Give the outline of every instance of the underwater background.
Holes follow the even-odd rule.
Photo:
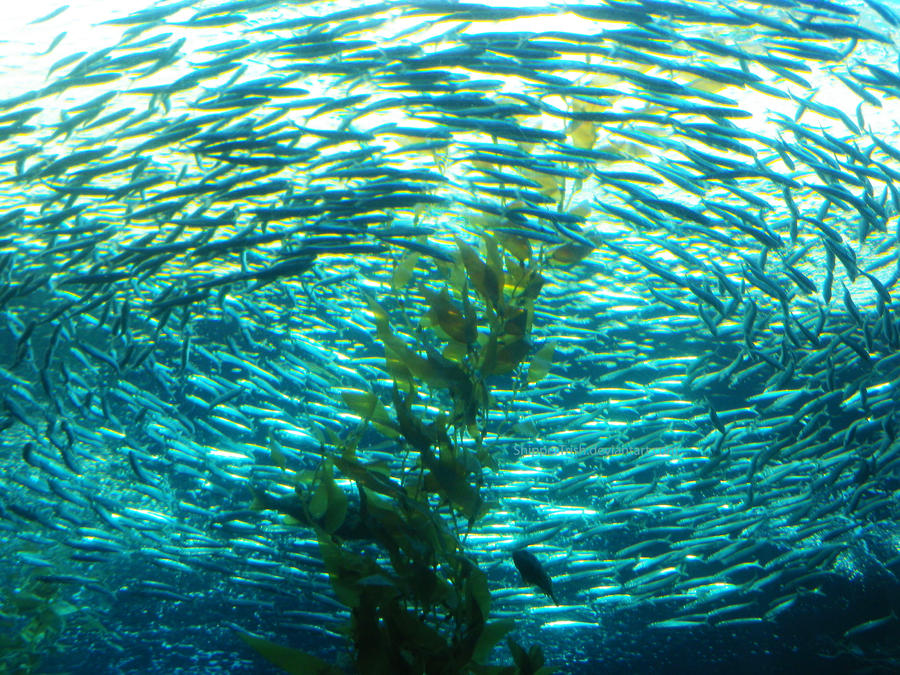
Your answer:
[[[876,0],[498,2],[81,1],[8,3],[0,40],[0,673],[900,673],[900,444],[896,408],[900,370],[898,311],[900,7]]]

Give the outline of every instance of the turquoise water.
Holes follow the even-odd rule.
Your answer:
[[[895,125],[899,79],[893,9],[879,3],[458,3],[247,2],[120,6],[18,7],[4,36],[0,120],[0,367],[2,607],[1,672],[282,672],[248,644],[256,637],[307,652],[346,672],[473,672],[433,646],[447,634],[458,653],[488,626],[505,628],[494,649],[482,641],[471,660],[528,671],[504,638],[540,651],[554,672],[895,672],[897,668],[898,479],[896,283],[900,161]],[[376,620],[366,624],[362,598],[372,599]],[[311,668],[294,652],[294,673]]]

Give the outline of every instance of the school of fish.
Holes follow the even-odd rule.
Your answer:
[[[490,231],[524,259],[539,249],[559,251],[535,309],[536,334],[556,345],[547,376],[529,386],[496,388],[487,439],[501,467],[485,476],[497,507],[471,529],[465,544],[486,566],[498,616],[520,618],[552,662],[628,673],[652,639],[772,634],[847,592],[867,601],[842,605],[817,656],[856,667],[899,668],[900,480],[900,312],[896,292],[900,227],[900,146],[891,137],[900,118],[899,15],[879,0],[846,4],[828,0],[547,2],[529,6],[432,0],[361,3],[180,0],[122,15],[111,6],[103,28],[119,31],[119,41],[65,54],[67,6],[36,20],[48,37],[44,52],[27,56],[47,79],[35,89],[9,91],[0,104],[0,538],[6,590],[0,592],[1,645],[45,650],[44,638],[65,620],[64,644],[127,668],[150,669],[158,643],[176,652],[206,651],[199,672],[253,672],[254,656],[232,642],[231,624],[258,634],[300,636],[324,652],[339,652],[346,611],[334,598],[312,534],[266,505],[292,494],[292,475],[315,468],[327,430],[340,434],[360,422],[339,393],[390,386],[365,294],[403,296],[412,322],[426,302],[408,277],[456,255],[454,240]],[[404,459],[391,441],[359,450],[394,467]],[[191,612],[216,617],[213,626],[189,624]],[[53,619],[36,620],[33,609],[43,601]]]

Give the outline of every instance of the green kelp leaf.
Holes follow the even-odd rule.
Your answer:
[[[363,463],[351,455],[340,457],[334,456],[333,461],[344,476],[378,493],[404,500],[407,496],[405,488],[391,479],[389,468],[378,462]]]
[[[526,169],[520,172],[524,176],[540,184],[540,188],[537,191],[553,200],[555,202],[559,202],[563,195],[560,186],[564,181],[563,177]]]
[[[466,344],[459,342],[449,342],[445,348],[441,351],[441,356],[448,361],[458,364],[462,363],[468,354],[469,350]]]
[[[371,421],[377,430],[390,438],[396,438],[399,434],[395,428],[396,424],[391,418],[385,407],[378,399],[374,392],[356,391],[344,391],[341,395],[348,408],[366,421]]]
[[[389,319],[387,312],[376,299],[372,294],[366,291],[362,291],[362,294],[377,326],[380,328],[388,323]]]
[[[362,600],[363,587],[359,584],[359,580],[367,577],[382,574],[382,570],[373,560],[352,552],[343,549],[334,541],[333,537],[320,528],[316,528],[320,552],[338,601],[347,606],[353,608],[359,607]]]
[[[578,148],[585,149],[592,149],[597,139],[597,132],[595,123],[588,121],[576,121],[569,126],[567,133],[572,140],[572,145]]]
[[[328,505],[328,491],[323,482],[320,482],[310,498],[308,504],[308,510],[310,514],[314,519],[319,520],[325,515]]]
[[[544,666],[544,658],[543,653],[540,647],[536,645],[532,646],[526,654],[524,648],[516,643],[511,637],[507,637],[507,642],[519,675],[550,675],[554,669]]]
[[[505,250],[515,257],[520,263],[527,260],[531,259],[533,254],[529,240],[524,237],[509,233],[502,233],[498,235],[498,239]],[[510,265],[507,265],[508,270]]]
[[[326,463],[326,474],[322,484],[325,486],[327,497],[327,507],[321,521],[323,527],[327,532],[332,533],[336,531],[343,523],[347,513],[348,507],[348,499],[346,494],[337,484],[333,477],[332,470],[332,465],[330,461]]]
[[[473,660],[478,663],[482,663],[489,658],[491,652],[498,642],[516,627],[514,619],[503,619],[486,623],[477,643],[473,655]]]
[[[342,670],[314,656],[303,651],[277,644],[267,640],[242,631],[237,631],[242,640],[268,661],[293,675],[342,675]]]
[[[439,559],[457,550],[458,541],[443,519],[434,517],[428,508],[419,503],[411,503],[406,514],[406,525],[410,536],[414,537],[424,557],[434,555]],[[427,592],[429,584],[437,583],[431,569],[418,571],[419,578],[416,585],[421,591]],[[444,593],[444,589],[439,589],[434,592]]]
[[[395,411],[400,432],[406,441],[414,448],[420,451],[427,450],[431,447],[432,440],[421,420],[412,413],[411,406],[415,394],[411,394],[405,398],[401,397],[399,390],[395,384],[393,391],[393,398]]]
[[[428,470],[427,476],[432,480],[435,489],[456,508],[458,508],[471,522],[478,517],[482,504],[479,493],[478,487],[469,482],[468,473],[464,464],[458,458],[448,457],[442,450],[441,459],[436,459],[429,451],[422,453],[423,463]]]
[[[527,335],[530,326],[529,317],[529,312],[527,308],[518,308],[510,313],[503,326],[504,336],[506,341]]]
[[[498,343],[496,334],[492,331],[488,338],[482,350],[478,367],[482,375],[489,375],[493,373],[497,363],[497,359]]]
[[[480,294],[485,301],[497,307],[499,303],[502,286],[502,281],[498,275],[498,270],[494,269],[482,260],[475,248],[457,238],[456,242],[460,252],[462,260],[473,288]]]
[[[539,668],[544,665],[545,659],[541,647],[538,645],[532,645],[528,653],[530,662],[532,666]]]
[[[446,650],[448,645],[446,639],[433,628],[427,625],[417,614],[401,608],[395,603],[391,603],[386,620],[391,633],[400,644],[401,647],[413,653],[432,654]]]
[[[537,271],[533,271],[528,274],[527,280],[521,294],[526,298],[533,300],[537,298],[546,280]]]
[[[542,379],[549,373],[552,363],[552,358],[556,345],[556,340],[549,340],[544,344],[532,358],[529,364],[527,380],[529,385],[535,384]]]
[[[508,637],[507,642],[513,661],[519,672],[524,673],[531,672],[528,669],[528,656],[522,647],[514,640],[510,637]]]
[[[337,530],[343,522],[348,508],[348,499],[343,490],[338,486],[333,477],[332,462],[329,460],[322,463],[318,472],[318,484],[309,502],[308,508],[310,514],[321,526],[326,532],[331,533]]]
[[[495,362],[492,369],[488,374],[507,374],[513,371],[525,357],[530,349],[530,343],[527,339],[521,338],[508,343],[499,345],[496,352]]]
[[[433,325],[437,325],[453,340],[466,344],[471,344],[477,336],[477,327],[473,313],[466,314],[463,310],[452,303],[446,286],[438,293],[431,292],[427,288],[422,290],[430,308],[429,315]]]
[[[416,600],[425,606],[434,605],[440,602],[447,594],[446,582],[431,568],[415,561],[410,567],[410,577],[406,580],[414,594]],[[433,547],[427,551],[428,556],[434,551]]]
[[[595,249],[583,245],[572,243],[566,243],[553,250],[549,258],[549,263],[557,265],[569,265],[580,262],[589,255]]]
[[[378,401],[376,395],[372,392],[365,392],[345,391],[341,393],[342,398],[349,409],[364,419],[368,419],[372,417],[376,404]]]
[[[285,471],[287,464],[285,455],[282,446],[276,437],[270,436],[268,443],[270,454],[273,464]]]
[[[373,492],[363,488],[362,493],[366,507],[367,519],[372,523],[371,528],[375,541],[380,544],[388,551],[395,551],[403,547],[409,540],[404,514],[398,510],[392,501],[382,498]],[[375,574],[380,571],[377,567],[371,574]]]
[[[481,616],[481,621],[485,620],[489,614],[490,608],[491,598],[486,576],[482,570],[473,564],[468,573],[467,588],[470,598],[477,606]]]
[[[400,291],[409,283],[416,265],[419,259],[419,252],[409,251],[402,255],[395,265],[392,275],[391,284],[392,288],[396,291]]]
[[[497,239],[490,234],[484,233],[482,237],[485,243],[486,257],[486,263],[489,271],[488,280],[493,276],[493,282],[496,288],[497,298],[493,301],[499,305],[502,305],[502,294],[505,284],[505,276],[503,266],[503,260]]]
[[[388,371],[397,384],[401,386],[402,381],[409,378],[407,373],[425,382],[431,386],[441,388],[449,388],[449,384],[435,373],[429,361],[418,354],[388,329],[379,332],[379,337],[384,345],[387,367]]]
[[[380,617],[377,605],[372,599],[363,596],[359,605],[352,613],[353,631],[355,637],[356,659],[356,671],[368,675],[393,675],[396,671],[392,667],[392,661],[400,656],[398,647],[387,634]]]

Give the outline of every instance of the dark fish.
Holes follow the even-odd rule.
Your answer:
[[[525,549],[520,549],[513,552],[513,561],[523,581],[529,584],[536,586],[550,598],[555,604],[559,604],[554,595],[551,579],[541,565],[536,557]]]

